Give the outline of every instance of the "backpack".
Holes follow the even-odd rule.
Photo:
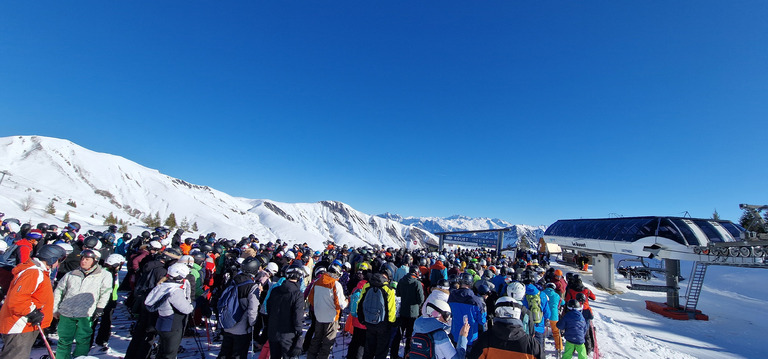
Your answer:
[[[245,309],[241,306],[238,294],[238,289],[245,285],[254,284],[253,280],[249,279],[238,284],[234,283],[230,284],[222,293],[218,300],[217,305],[219,316],[219,325],[224,329],[228,329],[234,327],[242,318],[245,313]]]
[[[432,359],[435,357],[434,348],[434,341],[432,337],[429,333],[413,333],[411,340],[411,344],[410,351],[407,358],[410,359]]]
[[[10,270],[17,265],[16,261],[18,256],[16,252],[18,252],[18,246],[16,243],[16,238],[9,237],[4,238],[8,245],[8,247],[4,253],[0,254],[0,267]]]
[[[371,287],[366,294],[362,304],[364,322],[368,324],[378,324],[387,320],[387,305],[385,299],[384,289],[379,287]]]
[[[150,312],[157,312],[162,305],[167,301],[170,296],[170,292],[168,292],[156,301],[151,305],[146,305],[146,309]]]
[[[528,304],[529,310],[530,310],[532,319],[535,324],[541,323],[543,319],[543,312],[541,306],[541,298],[537,295],[533,295],[527,294],[525,297]]]

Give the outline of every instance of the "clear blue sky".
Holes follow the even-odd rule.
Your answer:
[[[516,223],[549,224],[562,218],[684,214],[708,218],[716,208],[725,219],[738,220],[738,203],[768,204],[766,147],[768,130],[768,1],[94,1],[7,1],[0,3],[0,136],[36,134],[64,138],[90,149],[120,155],[161,172],[238,196],[292,202],[339,200],[369,214],[391,212],[403,215],[497,217]]]

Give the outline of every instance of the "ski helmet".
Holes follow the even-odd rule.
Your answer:
[[[168,268],[167,275],[169,278],[175,281],[180,281],[184,279],[190,273],[190,269],[187,265],[180,263],[175,263]]]
[[[503,320],[516,319],[520,319],[522,309],[518,306],[522,305],[513,298],[509,296],[503,296],[496,301],[495,318]]]
[[[241,271],[248,274],[252,275],[256,275],[260,269],[261,265],[260,261],[256,258],[254,257],[248,257],[242,262],[241,267]]]
[[[79,231],[81,228],[80,224],[76,222],[70,222],[66,227],[67,229],[76,233],[79,232]]]
[[[578,301],[575,299],[570,299],[567,304],[567,308],[570,310],[582,310],[582,304]]]
[[[285,273],[285,277],[290,280],[299,280],[304,277],[304,273],[305,273],[303,268],[304,266],[296,264],[292,264],[286,269]]]
[[[117,266],[123,263],[125,263],[125,259],[122,255],[118,254],[115,253],[108,256],[106,260],[105,259],[105,264],[109,266]]]
[[[100,252],[92,250],[93,249],[86,249],[82,251],[81,250],[80,257],[83,258],[91,258],[97,261],[101,258],[101,256]]]
[[[67,254],[65,250],[61,247],[57,245],[44,245],[38,252],[35,257],[45,262],[50,266],[52,266],[58,261],[63,259]]]

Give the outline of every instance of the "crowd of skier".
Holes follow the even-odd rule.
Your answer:
[[[545,337],[552,337],[558,358],[584,358],[595,349],[590,302],[596,296],[582,284],[580,276],[550,267],[547,254],[519,250],[511,259],[483,249],[430,252],[424,249],[382,248],[337,246],[331,243],[316,251],[304,243],[262,242],[253,235],[236,240],[217,238],[216,232],[196,238],[184,237],[184,231],[159,227],[134,237],[129,233],[119,234],[115,225],[102,232],[84,230],[75,221],[61,228],[43,223],[34,226],[9,217],[0,226],[0,291],[3,298],[0,320],[3,347],[0,358],[29,358],[32,346],[45,346],[58,359],[86,356],[94,347],[107,351],[112,333],[111,321],[122,291],[128,292],[124,302],[134,321],[125,358],[176,358],[183,338],[204,329],[211,340],[221,341],[218,358],[247,358],[257,352],[260,359],[296,358],[305,353],[307,359],[328,359],[341,330],[352,335],[344,356],[348,359],[401,359],[402,354],[412,359],[544,358]],[[309,329],[304,333],[305,317],[311,319]],[[57,338],[54,350],[47,344]],[[124,266],[128,274],[118,278]]]

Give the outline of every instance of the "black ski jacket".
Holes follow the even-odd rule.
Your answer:
[[[303,320],[305,305],[304,297],[299,287],[298,283],[286,280],[283,284],[273,289],[266,303],[269,321],[268,323],[269,335],[270,340],[277,340],[280,334],[284,334],[288,333],[300,335],[303,327]]]

